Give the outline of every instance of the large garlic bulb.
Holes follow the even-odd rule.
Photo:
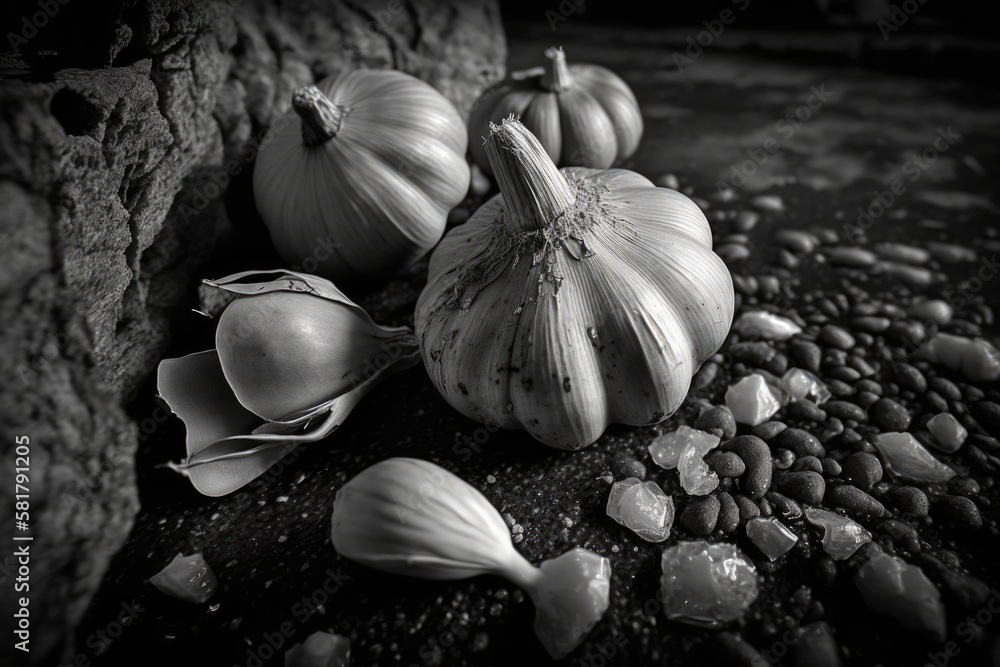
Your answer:
[[[621,169],[597,170],[574,167],[558,170],[533,135],[512,118],[493,128],[485,143],[501,193],[484,204],[467,222],[448,233],[431,256],[428,283],[417,302],[415,327],[424,363],[435,386],[452,406],[473,419],[507,428],[527,430],[534,438],[554,447],[573,449],[593,443],[610,423],[651,424],[664,420],[679,407],[700,364],[720,347],[731,326],[734,306],[733,281],[723,261],[713,252],[710,226],[698,206],[677,191],[656,187],[640,174]]]
[[[400,71],[358,70],[297,90],[292,100],[292,110],[269,130],[255,164],[253,179],[254,200],[279,254],[287,263],[330,278],[378,280],[385,278],[430,250],[441,239],[449,211],[461,201],[469,187],[470,171],[465,158],[467,141],[464,123],[453,105],[429,84]]]

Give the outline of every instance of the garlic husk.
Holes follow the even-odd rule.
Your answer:
[[[158,394],[186,426],[186,460],[167,466],[187,476],[200,493],[214,497],[225,495],[252,481],[300,444],[321,441],[339,427],[361,399],[387,375],[415,365],[420,357],[413,335],[405,328],[386,328],[375,325],[365,311],[345,297],[331,282],[308,275],[285,271],[238,273],[210,284],[237,295],[227,309],[243,300],[289,298],[298,304],[301,298],[310,298],[353,322],[353,326],[379,340],[379,356],[358,358],[358,346],[342,349],[321,330],[315,334],[332,345],[322,361],[296,348],[285,361],[299,365],[302,381],[319,384],[319,389],[299,390],[294,384],[295,372],[278,380],[272,375],[262,375],[258,384],[265,389],[254,392],[254,382],[247,382],[244,389],[258,402],[270,392],[280,399],[283,391],[298,399],[274,409],[259,409],[263,416],[245,407],[229,382],[220,354],[214,349],[160,362],[157,379]],[[291,324],[287,319],[263,323],[277,332]],[[237,326],[223,342],[233,344],[241,334]],[[275,341],[290,344],[288,337],[277,336]],[[281,415],[268,421],[264,416]]]
[[[539,568],[532,566],[513,547],[507,526],[496,510],[478,490],[434,463],[406,457],[397,457],[381,461],[358,474],[337,492],[333,506],[331,538],[338,554],[378,570],[433,580],[453,580],[484,574],[501,575],[527,591],[536,607],[535,632],[550,655],[558,660],[578,646],[608,608],[610,588],[610,564],[608,559],[579,546],[556,558],[543,562]]]
[[[273,124],[254,164],[253,183],[254,199],[277,251],[287,263],[299,266],[317,265],[316,273],[338,278],[382,279],[427,253],[444,233],[448,213],[468,192],[470,173],[465,157],[468,141],[464,122],[452,104],[429,84],[397,70],[364,70],[349,71],[336,78],[330,77],[309,89],[323,98],[310,115],[305,107],[315,95],[299,95],[301,103]],[[308,122],[329,122],[333,125],[320,135],[308,129]]]
[[[645,177],[626,170],[556,169],[538,142],[519,122],[509,120],[494,129],[486,146],[493,149],[501,193],[482,206],[467,222],[448,233],[431,256],[428,282],[416,305],[416,331],[430,379],[451,405],[470,418],[507,428],[520,428],[549,446],[572,449],[592,444],[611,422],[635,425],[658,423],[674,412],[686,396],[694,370],[721,346],[732,322],[734,303],[731,276],[723,261],[712,252],[712,233],[703,212],[692,201],[676,191],[656,187]]]

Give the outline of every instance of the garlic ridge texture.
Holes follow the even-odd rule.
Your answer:
[[[600,170],[574,167],[558,170],[534,136],[515,118],[493,126],[485,144],[501,191],[464,223],[448,233],[431,256],[428,282],[417,302],[415,328],[425,366],[435,386],[451,405],[471,419],[511,429],[524,429],[542,443],[572,450],[594,443],[610,423],[653,424],[668,418],[685,399],[693,373],[721,346],[731,326],[734,308],[733,281],[723,261],[713,252],[710,224],[695,203],[675,190],[657,187],[642,175],[623,169]]]

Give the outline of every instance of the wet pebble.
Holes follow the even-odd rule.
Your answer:
[[[798,366],[813,373],[819,373],[822,356],[822,349],[815,343],[807,339],[798,337],[793,337],[788,343],[788,350],[791,357]]]
[[[775,476],[775,481],[779,489],[785,494],[795,500],[814,505],[820,504],[823,499],[826,485],[822,475],[814,471],[801,471],[799,472],[783,472]]]
[[[743,475],[746,468],[743,460],[736,453],[729,451],[722,451],[716,450],[709,455],[706,460],[710,468],[716,472],[720,477],[729,478],[737,478]]]
[[[788,428],[781,432],[775,440],[776,444],[784,448],[792,450],[797,456],[814,456],[818,458],[825,456],[825,449],[816,437],[807,431],[795,428]]]
[[[919,553],[922,548],[917,531],[914,527],[903,521],[896,519],[885,519],[879,525],[880,531],[888,535],[897,544],[913,554]]]
[[[779,421],[767,421],[750,428],[752,434],[766,441],[769,441],[788,428],[787,425]]]
[[[934,299],[930,300],[922,300],[913,302],[907,310],[909,316],[922,320],[931,320],[936,322],[941,325],[946,324],[951,320],[954,311],[948,303],[939,299]]]
[[[815,250],[817,243],[817,239],[812,235],[803,231],[786,228],[779,230],[775,235],[774,239],[777,243],[797,253],[802,254],[810,253]]]
[[[827,415],[824,410],[808,399],[801,399],[788,404],[787,409],[789,416],[797,419],[810,421],[821,422],[826,419]]]
[[[746,470],[742,479],[742,489],[752,498],[761,498],[769,488],[772,480],[772,466],[770,449],[764,441],[753,435],[738,436],[727,443],[726,450],[735,452],[744,462]]]
[[[900,486],[890,490],[887,494],[889,498],[896,506],[903,516],[913,518],[922,518],[928,516],[930,504],[927,495],[921,490],[912,486]]]
[[[612,472],[618,477],[627,478],[634,477],[641,480],[645,478],[647,471],[645,465],[629,455],[621,454],[616,456],[611,465]]]
[[[961,391],[955,383],[948,379],[940,376],[935,376],[928,379],[928,387],[939,394],[945,399],[953,401],[960,401],[962,397]]]
[[[869,407],[868,413],[873,423],[883,431],[898,432],[906,431],[910,426],[911,418],[905,407],[891,399],[884,398],[877,401]]]
[[[885,513],[885,508],[880,502],[864,491],[850,484],[839,484],[837,485],[828,485],[826,489],[825,501],[827,505],[836,508],[843,508],[850,515],[854,517],[882,517]]]
[[[842,462],[842,478],[864,491],[870,491],[882,478],[884,473],[882,464],[876,455],[868,453],[859,452],[850,455]]]
[[[803,514],[801,506],[795,501],[788,497],[778,492],[770,491],[765,495],[765,499],[771,504],[774,509],[774,513],[786,522],[793,522],[802,518]]]
[[[876,264],[877,258],[875,254],[862,248],[854,246],[840,246],[827,249],[825,252],[828,262],[832,265],[856,268],[868,267]]]
[[[752,500],[746,496],[742,495],[736,495],[732,497],[736,503],[739,513],[740,522],[744,523],[749,520],[760,516],[760,510],[757,504]]]
[[[839,365],[829,371],[826,375],[831,379],[845,383],[853,383],[861,379],[861,374],[856,370],[846,365]],[[854,390],[852,386],[848,385],[848,395],[852,394]]]
[[[694,422],[694,428],[714,434],[718,436],[723,440],[728,440],[733,438],[736,434],[737,426],[731,410],[725,406],[714,406],[700,415]]]
[[[836,325],[826,324],[820,331],[819,337],[821,341],[837,349],[844,350],[851,350],[855,345],[855,339],[848,331]]]
[[[734,229],[743,233],[751,231],[757,224],[760,218],[760,214],[753,211],[745,210],[739,212],[734,222]]]
[[[715,529],[720,510],[720,501],[715,495],[710,495],[699,497],[692,497],[682,512],[680,518],[681,525],[692,534],[702,537],[710,535]]]
[[[880,396],[883,391],[882,386],[876,381],[866,378],[855,383],[855,388],[859,391],[863,391],[875,394]]]
[[[949,495],[940,499],[935,505],[935,511],[958,528],[966,530],[980,530],[983,525],[982,515],[972,500],[963,496]]]
[[[842,467],[839,462],[831,458],[824,458],[820,460],[823,474],[829,477],[838,477],[842,472]]]
[[[735,532],[739,526],[740,520],[740,509],[733,497],[729,493],[722,491],[717,496],[720,506],[716,527],[716,529],[727,535]]]
[[[928,386],[927,380],[921,371],[911,364],[904,362],[899,362],[896,367],[895,380],[901,388],[909,389],[918,394],[922,394],[927,390]]]
[[[796,458],[791,470],[795,472],[810,471],[821,474],[825,472],[822,463],[819,458],[811,455]]]
[[[865,316],[852,319],[852,326],[859,331],[875,334],[884,332],[889,328],[892,323],[889,318],[877,316]]]
[[[795,455],[791,450],[780,448],[775,451],[775,455],[773,458],[773,465],[776,470],[786,470],[791,467],[795,460]]]
[[[862,423],[867,422],[868,418],[867,413],[859,406],[849,401],[836,400],[824,402],[824,408],[828,414],[845,421],[852,420],[858,423]]]

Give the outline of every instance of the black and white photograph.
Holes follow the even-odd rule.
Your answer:
[[[577,0],[11,0],[0,6],[0,540],[3,667],[701,667],[1000,667],[1000,40],[989,4],[959,0],[715,0],[691,3]]]

